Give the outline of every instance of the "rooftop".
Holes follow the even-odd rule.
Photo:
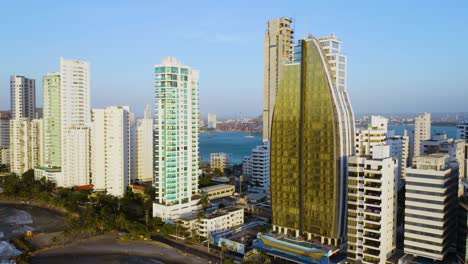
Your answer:
[[[217,184],[219,185],[207,186],[209,187],[200,188],[200,191],[203,192],[211,192],[215,191],[222,190],[229,188],[234,188],[234,186],[233,185],[225,184]]]

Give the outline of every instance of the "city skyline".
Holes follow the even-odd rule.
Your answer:
[[[344,53],[348,55],[350,73],[348,81],[348,88],[356,113],[369,112],[463,112],[465,96],[461,96],[468,85],[468,79],[463,73],[462,63],[468,56],[463,47],[468,35],[463,25],[468,22],[462,11],[467,4],[460,2],[449,7],[442,3],[424,2],[376,4],[369,2],[360,6],[342,2],[334,4],[304,3],[282,7],[279,2],[271,2],[263,11],[261,3],[198,3],[194,6],[188,1],[187,7],[176,14],[171,15],[154,12],[165,9],[165,3],[140,2],[137,6],[119,1],[110,6],[111,11],[103,15],[101,11],[110,9],[106,2],[94,3],[92,8],[86,3],[55,3],[52,11],[44,9],[48,4],[30,2],[30,10],[37,10],[13,27],[3,28],[11,40],[1,44],[0,55],[3,63],[0,67],[0,110],[9,110],[9,75],[23,75],[36,80],[37,86],[36,94],[42,94],[42,85],[40,81],[48,72],[58,71],[57,59],[61,57],[78,59],[90,62],[92,79],[91,87],[91,108],[101,108],[111,105],[129,105],[140,117],[146,104],[151,104],[153,81],[150,76],[152,66],[166,56],[177,56],[182,62],[199,68],[204,77],[200,85],[200,108],[203,113],[212,112],[220,117],[249,116],[259,116],[262,111],[263,77],[263,38],[266,22],[273,17],[290,17],[294,20],[293,25],[299,39],[309,30],[315,35],[325,35],[332,31],[343,41],[347,43]],[[0,21],[2,25],[9,25],[13,17],[25,11],[18,3],[6,3],[2,9]],[[368,102],[372,93],[389,99],[380,103]],[[86,14],[86,20],[66,21],[66,16]],[[454,37],[458,39],[442,52],[434,52]],[[18,40],[27,33],[35,44]],[[170,27],[158,27],[167,23],[174,20]],[[418,99],[424,92],[424,102],[419,103]],[[37,105],[41,107],[44,103],[38,100]],[[132,96],[128,97],[128,90],[132,90]],[[108,96],[111,89],[113,97]]]

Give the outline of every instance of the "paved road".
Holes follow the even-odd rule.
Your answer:
[[[154,241],[157,241],[168,245],[172,247],[182,251],[199,257],[202,258],[210,260],[213,263],[220,263],[220,258],[209,253],[189,246],[190,245],[183,244],[159,235],[155,235],[151,237]]]

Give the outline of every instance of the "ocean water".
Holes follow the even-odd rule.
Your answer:
[[[257,146],[262,144],[262,133],[250,133],[254,138],[246,138],[246,132],[233,132],[213,131],[201,132],[199,138],[199,143],[200,155],[205,162],[209,162],[210,158],[210,153],[223,152],[231,154],[232,162],[238,164],[242,162],[244,156],[250,155],[253,148]]]
[[[230,153],[232,158],[232,162],[238,164],[242,163],[243,157],[251,154],[251,150],[262,143],[262,133],[252,133],[253,138],[246,138],[246,132],[234,132],[212,131],[200,133],[199,142],[200,154],[204,162],[209,162],[210,158],[210,153],[221,152]],[[432,134],[437,133],[446,132],[449,138],[457,138],[457,130],[455,126],[432,126]],[[403,135],[404,128],[410,131],[414,131],[414,126],[390,125],[388,129],[390,130],[394,130],[396,135]]]

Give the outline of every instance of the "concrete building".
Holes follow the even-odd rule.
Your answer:
[[[371,116],[371,120],[367,127],[363,128],[357,129],[355,139],[356,155],[372,155],[373,151],[373,147],[377,145],[381,145],[385,143],[387,138],[387,129],[388,119],[380,116]]]
[[[217,121],[216,114],[210,113],[208,113],[207,122],[207,128],[210,129],[216,129],[217,125]]]
[[[153,205],[153,216],[161,218],[165,221],[171,221],[200,208],[198,190],[199,165],[198,160],[199,154],[198,137],[199,106],[198,89],[199,71],[181,63],[172,57],[165,57],[161,64],[155,65],[155,113],[154,148],[154,186],[156,190],[156,199]]]
[[[42,119],[29,120],[28,118],[20,118],[10,120],[10,162],[11,172],[20,175],[29,170],[42,165],[43,163],[43,124]]]
[[[147,104],[144,115],[144,118],[137,121],[137,180],[143,182],[154,182],[153,163],[153,121],[150,106]]]
[[[264,142],[263,144],[258,146],[252,150],[252,154],[244,158],[243,167],[243,175],[247,177],[249,180],[248,192],[253,193],[265,193],[270,194],[270,149],[269,142]]]
[[[232,206],[221,209],[219,209],[215,212],[206,214],[205,216],[199,219],[197,215],[195,214],[180,218],[179,221],[184,227],[194,231],[199,236],[203,238],[207,238],[216,233],[240,226],[244,223],[244,209],[236,206]]]
[[[460,199],[458,210],[458,216],[457,239],[457,256],[458,260],[457,260],[459,264],[464,264],[468,263],[468,182],[465,178],[463,181],[464,192]]]
[[[458,187],[458,173],[457,168],[449,165],[449,155],[438,153],[434,154],[414,157],[413,166],[407,169],[405,211],[404,252],[413,255],[441,261],[445,260],[449,251],[453,251],[456,237],[456,212],[458,205],[457,193]]]
[[[354,116],[346,89],[346,56],[341,54],[341,42],[332,34],[331,36],[317,39],[312,36],[306,39],[301,40],[295,45],[291,63],[283,65],[275,103],[274,117],[271,136],[271,196],[273,215],[273,231],[298,237],[302,236],[321,244],[339,247],[345,242],[346,219],[347,171],[348,157],[354,155]]]
[[[118,197],[122,197],[125,193],[129,185],[129,181],[131,169],[131,162],[130,155],[131,143],[130,112],[128,106],[112,106],[105,109],[92,109],[92,115],[91,144],[91,182],[96,190],[104,190],[109,194]]]
[[[463,139],[467,144],[468,142],[468,120],[464,120],[466,121],[461,122],[458,124],[457,125],[457,136],[459,139]]]
[[[291,49],[294,37],[294,30],[292,27],[292,18],[274,18],[267,22],[267,29],[264,35],[264,84],[263,107],[263,141],[269,141],[271,136],[271,128],[273,120],[273,112],[277,95],[279,82],[282,75],[283,64],[288,63],[291,55]]]
[[[61,90],[60,81],[60,73],[50,73],[43,77],[43,95],[44,105],[43,109],[44,131],[44,167],[57,168],[61,167],[61,105],[60,88]]]
[[[5,165],[9,165],[10,163],[10,152],[9,150],[10,146],[10,124],[11,114],[9,113],[0,113],[0,164]]]
[[[219,185],[207,186],[209,187],[200,188],[200,193],[202,193],[207,194],[210,200],[212,200],[231,196],[233,195],[235,191],[235,187],[234,185],[224,184],[217,184]]]
[[[228,153],[224,153],[220,152],[221,153],[211,153],[210,156],[210,165],[211,169],[218,169],[222,172],[224,172],[224,169],[229,168],[230,164],[231,157],[230,156]]]
[[[40,167],[38,167],[34,169],[34,176],[36,180],[40,180],[44,178],[49,181],[53,182],[58,186],[65,186],[63,175],[60,168]]]
[[[35,118],[36,101],[35,88],[35,80],[27,78],[23,76],[13,75],[10,79],[11,102],[10,102],[12,118],[18,120],[22,118],[33,119]]]
[[[61,57],[60,64],[60,96],[61,114],[60,118],[61,134],[61,164],[65,187],[71,187],[77,185],[84,185],[89,184],[89,129],[91,122],[90,95],[90,63],[77,60],[67,60]]]
[[[415,129],[413,133],[414,137],[414,145],[413,150],[412,157],[420,156],[422,154],[421,143],[424,140],[429,140],[431,137],[431,116],[428,112],[424,114],[416,117],[415,120]]]
[[[403,135],[394,135],[393,131],[387,133],[387,137],[386,142],[390,147],[390,155],[398,160],[398,176],[399,190],[403,185],[403,183],[406,177],[406,169],[409,165],[410,143],[408,133],[406,129]]]
[[[364,155],[354,156],[349,159],[348,200],[348,259],[355,261],[360,261],[363,263],[376,263],[385,264],[388,258],[395,252],[396,248],[397,206],[397,166],[396,162],[390,154],[390,145],[374,145],[372,155]]]

